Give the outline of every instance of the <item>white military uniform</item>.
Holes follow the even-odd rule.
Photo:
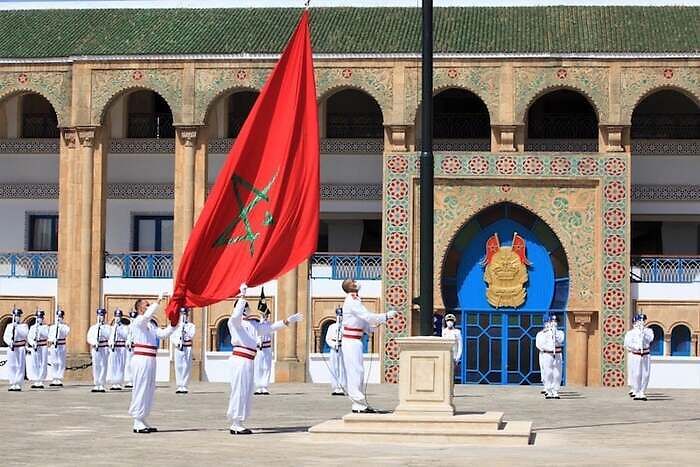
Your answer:
[[[133,343],[132,328],[132,324],[130,324],[126,326],[127,328],[126,348],[125,365],[125,387],[132,387],[132,380],[131,363],[133,355]],[[133,324],[133,317],[132,322]]]
[[[111,326],[104,324],[94,324],[89,329],[87,335],[87,342],[91,347],[92,365],[92,369],[94,386],[94,390],[104,391],[104,387],[106,380],[108,366],[109,350],[108,346],[111,330]]]
[[[653,330],[649,328],[635,325],[636,326],[627,332],[624,339],[624,345],[628,352],[629,361],[628,362],[630,379],[635,399],[646,399],[645,391],[649,383],[650,371],[650,346],[654,338]]]
[[[181,322],[170,337],[170,343],[175,347],[174,357],[176,384],[179,392],[186,392],[188,384],[190,379],[192,366],[192,349],[193,341],[196,331],[194,323],[189,322],[185,323]]]
[[[151,411],[156,387],[156,359],[159,339],[168,338],[176,329],[170,325],[166,328],[162,329],[156,326],[151,320],[158,307],[158,303],[150,304],[145,312],[132,320],[130,328],[133,344],[133,356],[131,362],[131,373],[133,386],[130,406],[128,412],[134,419],[134,429],[138,430],[149,427],[146,420]]]
[[[55,323],[49,327],[48,338],[49,347],[48,356],[48,362],[50,366],[49,377],[52,381],[51,385],[62,385],[62,381],[64,377],[66,366],[66,339],[70,332],[70,327],[63,323]]]
[[[442,330],[442,338],[449,338],[454,340],[452,351],[453,359],[456,366],[461,359],[462,353],[462,335],[460,329],[454,327],[450,329],[449,327],[444,327]]]
[[[114,388],[120,387],[124,381],[127,354],[126,345],[126,341],[129,330],[127,326],[117,321],[112,327],[109,335],[108,372],[107,381],[112,384]]]
[[[342,358],[342,329],[339,323],[335,322],[328,327],[325,338],[326,343],[330,349],[329,361],[332,391],[333,394],[344,394],[346,385],[346,379],[344,366]]]
[[[28,332],[27,339],[28,352],[26,356],[27,360],[27,377],[32,383],[32,387],[43,387],[43,381],[47,378],[48,330],[48,326],[44,324],[33,324]]]
[[[536,346],[539,351],[539,359],[541,378],[544,388],[547,397],[559,397],[558,392],[561,386],[562,370],[562,354],[565,335],[563,331],[547,327],[536,334]]]
[[[267,336],[285,327],[284,321],[278,321],[271,324],[267,323],[259,323],[255,321],[243,319],[246,303],[245,299],[239,299],[228,321],[228,328],[231,336],[232,354],[229,359],[230,365],[230,380],[231,390],[227,415],[232,424],[232,430],[242,429],[242,422],[247,419],[250,413],[254,386],[254,361],[257,351],[256,347],[258,337]]]
[[[377,314],[370,312],[363,306],[359,297],[354,297],[348,292],[343,305],[343,321],[342,352],[343,362],[346,374],[346,389],[349,397],[352,401],[352,411],[365,411],[368,407],[363,389],[364,375],[363,348],[362,337],[368,330],[369,326],[375,326],[385,323],[387,319],[387,314]]]
[[[28,328],[27,324],[11,322],[5,329],[3,340],[8,347],[7,352],[7,370],[10,389],[14,391],[21,390],[25,375],[25,350]]]
[[[255,392],[262,394],[269,394],[269,390],[268,387],[270,382],[273,353],[272,352],[272,335],[265,335],[263,336],[259,336],[257,345],[258,351],[255,356],[254,365]],[[261,325],[270,324],[265,318],[261,323]]]

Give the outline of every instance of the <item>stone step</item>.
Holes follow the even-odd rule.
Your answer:
[[[456,418],[469,417],[469,415],[460,415],[453,417],[438,417],[443,420],[418,420],[414,416],[414,422],[400,421],[391,422],[392,417],[384,417],[383,421],[358,420],[354,413],[351,422],[343,419],[324,422],[309,429],[313,441],[337,442],[342,437],[343,441],[393,443],[448,443],[452,444],[522,446],[530,444],[532,437],[532,422],[518,421],[500,422],[500,427],[480,427],[478,421],[474,426],[465,421],[446,420],[446,418]],[[380,414],[379,419],[383,416],[393,414]],[[436,417],[422,417],[427,419]]]
[[[403,414],[390,413],[384,414],[348,414],[343,417],[343,421],[349,426],[357,423],[361,423],[378,430],[385,430],[400,426],[406,427],[415,425],[420,426],[425,430],[430,431],[436,430],[441,432],[491,430],[497,430],[503,427],[503,412],[485,412],[483,413],[469,413],[453,415]]]

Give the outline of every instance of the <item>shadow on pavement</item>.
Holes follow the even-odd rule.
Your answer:
[[[536,431],[548,431],[572,429],[583,428],[603,427],[610,426],[638,425],[667,423],[690,422],[700,421],[700,418],[690,418],[686,419],[656,420],[635,421],[627,422],[617,422],[594,424],[571,425],[567,426],[551,427],[540,427],[536,428]]]

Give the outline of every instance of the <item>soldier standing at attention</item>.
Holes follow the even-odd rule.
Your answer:
[[[70,327],[64,323],[64,319],[65,313],[61,308],[56,311],[55,323],[49,327],[48,339],[49,347],[49,352],[48,359],[50,367],[49,376],[51,380],[50,387],[62,387],[66,366],[66,339],[70,332]]]
[[[111,327],[105,323],[106,309],[99,308],[96,313],[98,322],[90,327],[87,334],[87,342],[91,347],[92,365],[93,379],[94,385],[91,392],[96,393],[104,393],[106,381],[108,362],[108,346]]]
[[[42,310],[37,310],[35,323],[29,330],[27,337],[27,377],[32,382],[31,389],[43,389],[45,380],[47,375],[48,326],[44,324],[45,312]]]
[[[9,385],[8,391],[13,392],[17,392],[21,391],[24,380],[25,372],[25,352],[28,329],[27,325],[20,322],[23,310],[15,308],[12,311],[12,322],[5,329],[3,340],[8,347],[7,356],[8,375]]]

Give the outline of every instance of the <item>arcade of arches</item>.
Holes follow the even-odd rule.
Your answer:
[[[631,253],[699,254],[698,219],[632,212],[631,182],[648,185],[664,162],[651,153],[670,144],[684,152],[678,167],[694,168],[700,134],[698,103],[697,60],[666,60],[662,63],[619,60],[469,60],[457,58],[451,61],[436,60],[434,111],[437,189],[436,237],[449,239],[483,207],[503,203],[521,206],[543,222],[529,224],[534,236],[545,239],[546,225],[562,245],[571,279],[566,309],[569,349],[582,349],[583,360],[567,359],[568,381],[585,384],[620,385],[625,366],[618,353],[619,335],[632,308],[628,278]],[[94,308],[105,300],[100,285],[110,244],[128,250],[173,251],[176,264],[206,194],[224,159],[226,145],[236,137],[272,64],[268,61],[252,62],[232,59],[215,63],[156,59],[137,62],[45,64],[45,70],[14,65],[1,65],[0,140],[25,140],[54,149],[38,154],[3,154],[3,162],[24,157],[30,176],[0,170],[0,183],[51,183],[60,186],[48,218],[37,217],[33,244],[37,250],[58,250],[58,300],[67,310],[83,310],[70,318],[75,330],[69,346],[76,351],[86,351],[83,337]],[[383,252],[384,293],[376,309],[397,308],[403,315],[391,323],[377,347],[382,351],[385,380],[396,380],[395,338],[412,332],[411,300],[417,293],[415,243],[419,233],[414,223],[417,165],[415,153],[420,127],[420,103],[414,61],[399,59],[356,60],[327,58],[316,61],[322,147],[322,171],[332,185],[351,177],[353,166],[364,166],[384,188],[380,208],[352,219],[326,214],[322,245],[337,252],[331,233],[352,225],[358,252]],[[155,237],[115,236],[112,226],[124,224],[120,208],[129,200],[109,198],[109,186],[115,182],[171,189],[169,209],[143,212],[142,228],[160,232]],[[307,264],[280,280],[275,303],[283,310],[306,309],[300,290],[307,290]],[[322,326],[325,311],[315,318],[311,331],[281,336],[284,360],[302,365]],[[675,322],[658,323],[669,348],[683,353],[683,332]],[[32,180],[31,164],[52,166],[55,180]],[[696,344],[700,324],[685,322]],[[212,312],[202,327],[217,332]],[[435,251],[440,266],[448,248]],[[290,363],[287,375],[303,374]],[[124,182],[127,167],[137,174]],[[682,243],[668,241],[679,233]]]

